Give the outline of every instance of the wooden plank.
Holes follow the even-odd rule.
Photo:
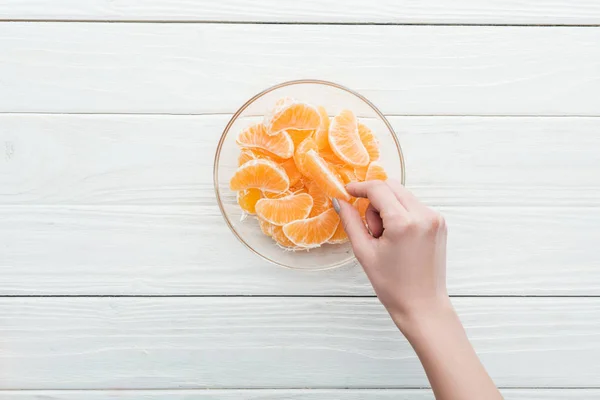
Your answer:
[[[362,389],[358,390],[348,389],[287,389],[207,390],[203,389],[191,390],[137,390],[117,391],[109,390],[95,391],[75,390],[61,391],[52,390],[32,391],[28,390],[10,391],[0,391],[0,399],[5,400],[125,400],[129,399],[142,400],[191,400],[195,399],[212,400],[309,400],[335,399],[344,400],[435,400],[432,392],[428,389]],[[596,389],[501,389],[505,400],[597,400],[600,396],[600,390]]]
[[[418,115],[600,115],[599,92],[600,28],[453,26],[398,26],[264,25],[129,23],[11,23],[0,23],[0,46],[3,50],[0,73],[3,78],[0,112],[123,113],[232,113],[248,98],[270,85],[292,79],[311,77],[340,82],[362,93],[389,114]]]
[[[372,290],[359,265],[349,265],[335,270],[311,273],[286,269],[271,265],[252,254],[236,240],[224,223],[216,206],[4,206],[0,207],[0,242],[3,246],[0,261],[0,294],[20,295],[65,294],[89,294],[284,295],[371,295]],[[457,295],[515,295],[600,294],[600,255],[596,250],[600,208],[441,207],[450,227],[448,258],[448,281],[450,293]]]
[[[376,299],[270,298],[4,298],[0,300],[0,336],[2,340],[0,389],[82,389],[239,388],[413,388],[427,385],[427,380],[412,349],[403,338]],[[455,301],[469,335],[483,362],[498,385],[506,387],[598,387],[600,371],[600,300],[589,298],[468,298]]]
[[[0,204],[11,205],[34,204],[51,204],[214,205],[212,174],[214,156],[218,140],[230,115],[204,116],[25,115],[0,115]],[[405,152],[407,185],[429,205],[440,206],[600,206],[600,160],[596,154],[600,144],[600,118],[454,117],[390,117]]]
[[[45,20],[49,19],[74,20],[126,21],[130,20],[161,21],[295,22],[342,23],[396,23],[493,24],[600,24],[600,8],[594,0],[579,0],[575,2],[564,0],[524,0],[508,2],[493,0],[463,0],[450,3],[442,0],[431,0],[424,2],[381,0],[366,2],[359,0],[348,0],[342,5],[334,0],[296,2],[291,0],[263,0],[250,4],[241,0],[210,1],[124,0],[118,2],[63,0],[58,2],[47,0],[3,0],[0,4],[0,18],[5,19]]]

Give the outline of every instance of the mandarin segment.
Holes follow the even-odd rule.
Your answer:
[[[277,101],[274,107],[264,118],[264,122],[250,126],[239,134],[236,142],[241,148],[238,160],[238,167],[230,181],[231,189],[237,191],[237,200],[240,207],[245,213],[256,215],[262,233],[270,237],[281,248],[292,251],[304,250],[320,246],[325,243],[338,244],[347,242],[348,238],[339,217],[333,208],[331,199],[335,197],[350,202],[358,211],[366,226],[366,212],[370,204],[368,199],[350,197],[344,186],[351,182],[377,179],[386,180],[387,175],[382,165],[377,161],[380,157],[380,148],[376,137],[370,129],[358,120],[352,111],[344,110],[331,119],[325,107],[317,107],[286,97]]]
[[[296,147],[303,141],[308,137],[313,136],[313,135],[315,131],[313,130],[307,130],[287,129],[289,130],[285,130],[292,140],[294,147]]]
[[[272,231],[271,237],[275,240],[277,244],[287,249],[291,249],[298,248],[285,234],[283,230],[283,227],[281,226],[272,225]]]
[[[333,197],[349,201],[350,197],[341,178],[328,163],[313,150],[309,150],[306,154],[303,161],[303,167],[306,171],[309,178],[329,197]]]
[[[366,166],[369,162],[369,154],[366,149],[361,140],[358,131],[358,123],[356,117],[352,111],[348,110],[342,110],[339,114],[334,117],[330,124],[328,137],[330,146],[332,150],[343,162],[352,166]]]
[[[340,221],[333,235],[327,242],[327,243],[334,244],[339,244],[347,242],[349,240],[348,236],[344,230],[342,222]]]
[[[237,199],[238,203],[242,209],[246,212],[250,214],[255,214],[256,212],[255,208],[256,204],[263,196],[261,190],[253,188],[248,189],[239,191],[237,195]]]
[[[314,131],[320,126],[321,118],[316,108],[308,104],[300,102],[284,100],[278,105],[275,108],[270,114],[266,116],[264,124],[266,127],[269,135],[275,135],[281,132],[289,129],[304,130],[309,130]]]
[[[318,149],[315,141],[310,137],[302,142],[295,150],[293,158],[297,168],[303,176],[308,176],[308,172],[304,166],[306,154],[309,150],[316,150]]]
[[[311,248],[318,247],[329,240],[335,232],[340,221],[338,214],[332,208],[316,216],[309,218],[291,222],[283,226],[283,231],[288,238],[296,245],[306,248]]]
[[[366,213],[367,209],[370,204],[370,201],[366,198],[356,198],[353,203],[353,205],[358,211],[361,218],[366,225]]]
[[[317,109],[321,119],[320,124],[314,135],[315,141],[319,150],[330,149],[328,140],[328,136],[330,121],[329,116],[326,110],[323,106],[319,106]]]
[[[283,167],[287,174],[289,179],[290,184],[290,188],[296,186],[302,177],[302,175],[298,169],[293,159],[290,159],[281,164],[282,168]]]
[[[230,187],[232,191],[237,191],[254,188],[264,191],[278,193],[288,190],[289,186],[289,179],[284,169],[272,161],[264,159],[255,159],[245,163],[237,169],[230,181]]]
[[[360,139],[362,143],[368,152],[370,161],[377,161],[380,156],[379,143],[375,136],[369,128],[365,125],[361,123],[358,123],[358,131]]]
[[[287,159],[293,156],[294,150],[294,145],[292,140],[286,132],[281,132],[275,135],[268,135],[265,126],[262,124],[255,124],[242,131],[237,137],[236,142],[239,146],[249,148],[254,148],[267,151],[283,159]]]
[[[264,198],[259,200],[256,204],[256,214],[262,219],[274,225],[283,225],[293,221],[308,217],[313,205],[313,199],[309,194],[303,193],[297,195],[293,194],[288,196],[276,199],[270,199]]]
[[[384,181],[388,179],[387,173],[382,165],[379,162],[375,161],[369,164],[365,177],[365,181],[376,180],[380,180]]]
[[[309,215],[311,217],[318,215],[329,209],[333,208],[330,198],[313,182],[309,182],[307,185],[308,193],[313,199],[313,206]]]

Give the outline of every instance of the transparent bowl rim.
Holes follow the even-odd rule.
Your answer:
[[[252,252],[267,262],[289,269],[307,271],[322,271],[337,268],[350,263],[356,260],[354,256],[331,265],[320,268],[301,268],[281,263],[262,254],[244,240],[234,227],[226,213],[220,193],[219,189],[218,174],[218,165],[224,142],[232,126],[240,115],[256,100],[273,91],[288,86],[306,84],[318,84],[333,87],[339,89],[357,97],[369,106],[378,116],[383,121],[390,133],[396,145],[400,161],[401,173],[401,183],[405,185],[405,163],[402,149],[395,131],[392,126],[384,115],[374,104],[361,94],[345,86],[330,81],[315,79],[297,79],[283,82],[270,87],[258,93],[245,102],[233,115],[225,127],[218,143],[213,165],[213,181],[215,194],[221,214],[227,225],[237,239],[247,248]]]

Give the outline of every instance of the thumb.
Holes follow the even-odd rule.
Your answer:
[[[339,200],[334,198],[332,201],[334,208],[339,214],[344,229],[349,238],[356,256],[360,257],[370,245],[370,241],[374,238],[369,233],[361,218],[357,209],[344,200]]]

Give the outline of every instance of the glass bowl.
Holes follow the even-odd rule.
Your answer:
[[[256,217],[244,213],[237,203],[236,193],[229,188],[229,182],[238,166],[239,147],[236,143],[236,137],[242,130],[254,123],[261,121],[266,112],[281,98],[290,97],[316,106],[321,105],[325,107],[331,117],[344,109],[351,109],[359,119],[373,131],[380,143],[381,154],[380,161],[390,177],[405,183],[404,161],[400,145],[391,125],[380,111],[368,100],[361,95],[345,87],[331,82],[315,80],[297,80],[282,83],[260,92],[245,103],[233,116],[225,128],[218,144],[214,162],[214,184],[217,201],[225,221],[235,236],[252,252],[270,262],[283,267],[306,270],[322,270],[338,267],[355,260],[350,244],[326,244],[318,248],[307,251],[291,251],[281,248],[269,237],[262,233]]]

